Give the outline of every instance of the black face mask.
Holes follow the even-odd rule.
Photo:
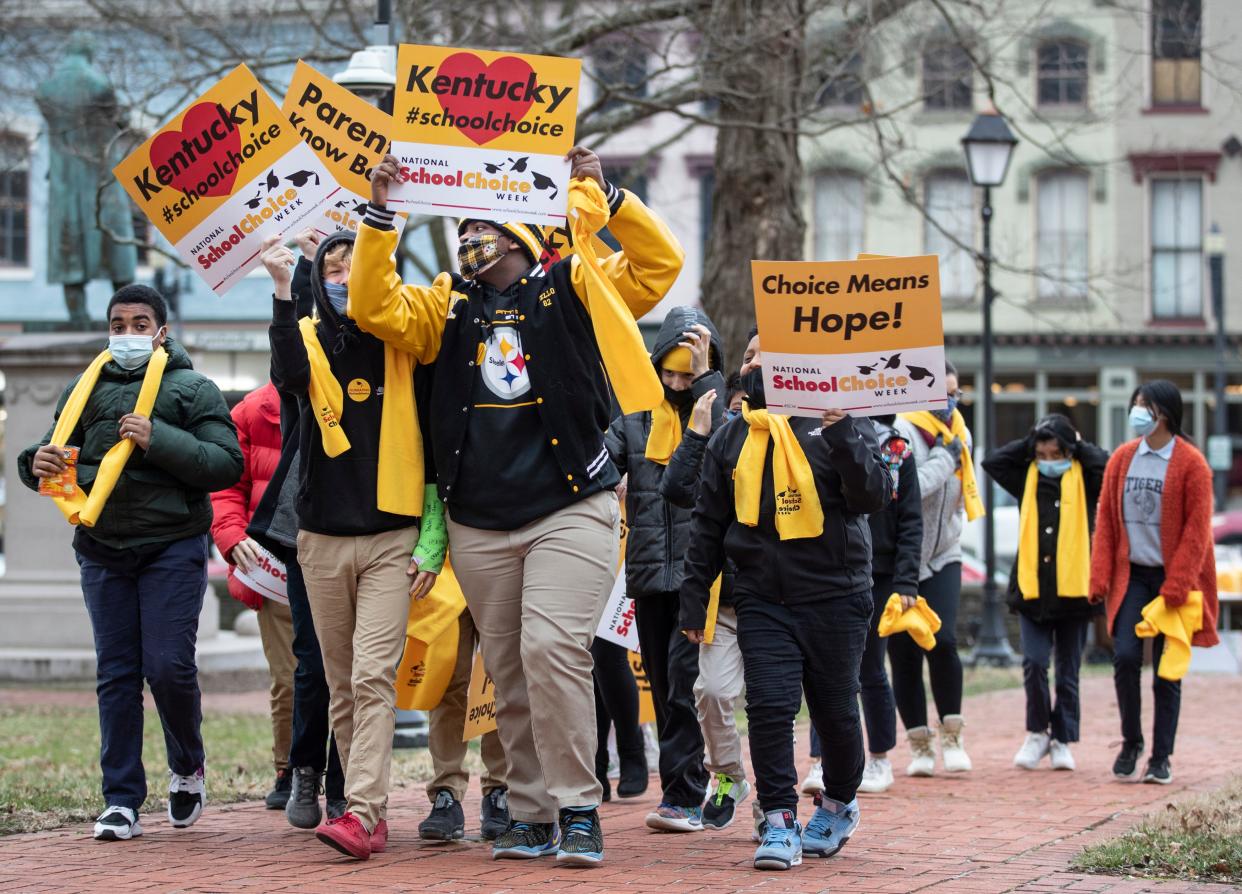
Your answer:
[[[694,397],[691,389],[679,390],[674,390],[664,383],[663,387],[665,399],[676,409],[682,410],[690,406],[694,403]]]
[[[764,389],[763,372],[762,367],[755,367],[743,374],[740,379],[740,384],[747,396],[747,403],[751,409],[766,409],[766,401]]]

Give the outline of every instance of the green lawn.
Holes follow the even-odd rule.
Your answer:
[[[97,712],[93,708],[0,707],[0,834],[40,830],[94,819],[102,809],[98,763],[99,738]],[[209,714],[204,717],[203,732],[207,753],[209,803],[219,804],[264,798],[272,783],[271,726],[266,716],[242,714]],[[143,752],[150,792],[142,812],[163,812],[166,802],[166,760],[162,733],[155,711],[147,711]],[[431,761],[425,749],[395,751],[392,775],[394,787],[416,785],[431,778]],[[473,772],[480,768],[476,750],[467,757]]]
[[[1087,872],[1131,876],[1242,884],[1242,777],[1235,777],[1230,784],[1217,791],[1171,804],[1120,837],[1086,848],[1074,861],[1074,868]]]

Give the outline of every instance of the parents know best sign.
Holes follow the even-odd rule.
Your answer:
[[[751,261],[756,313],[760,333],[767,408],[773,413],[815,417],[830,408],[864,416],[943,408],[948,401],[944,382],[945,360],[937,258],[933,255],[901,258],[875,258],[835,262]]]
[[[404,44],[399,47],[391,149],[399,162],[399,173],[389,190],[388,206],[395,210],[452,217],[474,217],[559,226],[565,223],[570,164],[563,158],[573,145],[581,66],[577,59]]]
[[[223,294],[259,263],[259,251],[264,238],[274,234],[287,235],[313,224],[340,188],[310,147],[306,145],[245,65],[240,65],[198,98],[113,169],[115,175],[138,206],[195,272],[218,294]]]

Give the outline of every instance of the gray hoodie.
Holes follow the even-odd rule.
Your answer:
[[[898,416],[894,426],[909,442],[915,458],[922,501],[923,529],[923,542],[919,576],[920,581],[926,580],[949,564],[962,561],[960,542],[965,517],[962,485],[956,474],[957,466],[951,453],[943,447],[930,447],[924,437],[922,430],[905,419]],[[969,461],[969,454],[973,447],[973,439],[967,431],[967,444],[963,459]]]

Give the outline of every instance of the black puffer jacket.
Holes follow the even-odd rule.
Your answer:
[[[628,474],[626,498],[626,517],[628,528],[626,555],[626,593],[634,599],[661,594],[677,594],[683,578],[682,564],[688,546],[690,511],[667,502],[659,491],[666,467],[645,458],[646,445],[651,428],[652,413],[642,412],[618,417],[609,428],[605,440],[612,461],[623,475]],[[688,423],[693,403],[710,390],[717,391],[712,414],[712,431],[720,425],[725,408],[726,392],[719,335],[713,324],[702,311],[692,307],[682,306],[670,310],[660,328],[651,359],[658,370],[661,359],[681,342],[682,334],[696,324],[706,325],[711,334],[710,371],[692,382],[692,398],[680,412],[683,431]]]
[[[709,438],[687,429],[682,442],[674,453],[662,478],[660,486],[660,494],[675,506],[688,511],[693,509],[697,495],[704,457]],[[726,557],[722,573],[720,605],[732,608],[735,604],[735,588],[736,566]]]

